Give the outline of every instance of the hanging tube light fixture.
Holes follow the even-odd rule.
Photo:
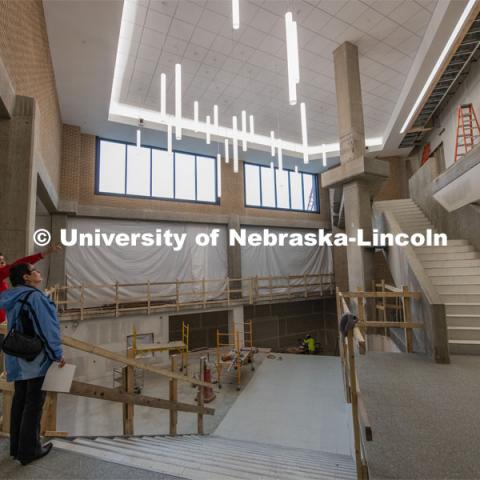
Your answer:
[[[198,101],[194,101],[194,131],[197,132],[198,132],[199,117],[199,105]]]
[[[168,124],[167,129],[167,149],[168,153],[172,153],[172,135],[173,137],[172,130],[172,125],[170,124]]]
[[[255,135],[254,121],[254,117],[255,116],[251,115],[249,117],[249,127],[250,135]]]
[[[228,164],[229,162],[229,140],[225,138],[224,143],[225,146],[224,149],[225,163]]]
[[[222,182],[221,181],[221,154],[219,153],[217,153],[217,196],[220,197],[221,197]]]
[[[210,115],[207,115],[206,118],[206,143],[209,144],[211,143],[211,139],[210,128],[211,119]]]
[[[322,144],[322,156],[323,166],[326,167],[327,165],[326,147],[326,145],[324,144]]]
[[[242,110],[241,114],[242,128],[242,149],[244,152],[247,151],[247,138],[246,140],[247,134],[247,126],[246,111]]]
[[[270,132],[271,144],[271,156],[274,157],[275,155],[275,134],[273,130]]]
[[[301,121],[302,142],[303,148],[303,155],[304,163],[307,164],[309,163],[308,150],[308,133],[307,129],[306,110],[305,104],[303,101],[300,105]]]
[[[287,51],[288,80],[289,92],[289,101],[290,105],[296,105],[297,101],[297,97],[296,86],[300,79],[299,68],[298,43],[298,38],[296,24],[293,20],[292,12],[286,12],[285,17],[286,45]]]
[[[239,0],[232,0],[232,20],[233,28],[234,30],[238,30],[240,26],[240,17],[239,4]]]
[[[233,169],[235,173],[238,173],[238,128],[237,117],[233,115],[232,119],[233,137]]]
[[[182,137],[182,126],[181,128],[182,116],[182,73],[181,64],[176,64],[175,67],[175,117],[176,126],[175,124],[176,139],[181,141]]]
[[[219,125],[219,114],[218,105],[214,105],[213,110],[213,122],[215,129],[217,129]]]
[[[165,117],[166,113],[166,77],[165,73],[161,73],[160,78],[160,112],[162,117]]]

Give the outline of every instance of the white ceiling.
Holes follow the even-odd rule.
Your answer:
[[[232,30],[231,0],[124,0],[128,24],[129,48],[122,47],[119,60],[126,66],[121,86],[120,102],[155,110],[159,109],[159,77],[162,72],[167,74],[167,113],[173,113],[174,85],[174,63],[182,63],[184,117],[193,117],[193,100],[199,100],[201,117],[212,113],[213,104],[219,104],[220,124],[231,126],[231,115],[239,115],[242,109],[255,116],[256,132],[267,136],[272,129],[277,131],[284,140],[301,143],[299,108],[289,106],[286,57],[284,15],[286,11],[293,8],[293,15],[298,24],[301,75],[297,98],[307,104],[309,144],[338,143],[334,74],[332,51],[344,41],[350,41],[359,46],[366,137],[382,137],[438,0],[240,0],[240,30]]]

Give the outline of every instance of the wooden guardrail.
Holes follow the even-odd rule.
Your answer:
[[[124,283],[100,284],[87,284],[56,286],[49,288],[47,292],[57,306],[60,316],[66,319],[74,317],[82,320],[88,316],[113,315],[117,317],[123,313],[142,312],[148,314],[172,310],[177,312],[189,308],[199,308],[226,307],[243,304],[254,304],[263,302],[315,298],[335,294],[334,274],[306,274],[304,275],[272,276],[260,276],[245,278],[206,279],[169,282]],[[138,292],[132,295],[132,291]]]
[[[373,286],[376,287],[380,286],[383,290],[368,292],[360,290],[356,292],[341,292],[337,287],[336,292],[337,312],[340,335],[339,346],[344,382],[346,401],[351,404],[352,410],[357,478],[361,480],[368,480],[368,466],[366,452],[366,442],[372,441],[373,435],[366,409],[361,393],[356,368],[356,353],[365,354],[368,347],[368,342],[366,338],[367,329],[380,329],[400,328],[404,330],[406,338],[406,352],[413,352],[413,337],[412,332],[413,328],[423,328],[423,324],[411,321],[410,299],[418,299],[422,295],[418,292],[410,292],[407,287],[398,288],[382,283]],[[368,320],[365,305],[367,299],[374,299],[376,316],[379,309],[382,313],[386,311],[387,299],[394,299],[399,306],[402,316],[398,321],[388,321]],[[358,320],[354,326],[344,336],[340,330],[341,319],[344,314],[352,314],[346,299],[352,299],[355,303],[355,314]],[[381,306],[385,308],[377,309],[377,306]],[[381,303],[376,303],[379,298]]]
[[[66,346],[123,364],[123,385],[119,388],[112,388],[75,381],[73,381],[71,389],[68,394],[123,403],[123,430],[125,435],[132,435],[134,431],[133,421],[134,405],[144,406],[170,410],[170,434],[175,436],[177,427],[178,411],[196,413],[198,417],[198,433],[203,434],[203,415],[213,415],[215,411],[203,405],[203,387],[214,387],[211,383],[203,381],[205,365],[205,358],[200,358],[200,380],[177,372],[175,355],[171,357],[171,369],[161,368],[136,360],[130,348],[126,356],[105,349],[67,336],[62,336],[62,344]],[[134,368],[142,369],[161,375],[170,379],[169,388],[169,400],[162,399],[134,393]],[[42,419],[42,433],[48,436],[64,436],[65,432],[58,432],[56,428],[57,408],[57,393],[49,392],[44,407]],[[0,391],[3,391],[3,415],[1,432],[9,433],[10,425],[10,410],[13,391],[13,384],[0,379]],[[186,382],[198,387],[197,404],[189,404],[178,401],[178,381]],[[0,325],[0,333],[7,333],[7,325]]]

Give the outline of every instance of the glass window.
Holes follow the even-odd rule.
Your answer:
[[[283,209],[302,211],[319,212],[317,189],[317,185],[318,179],[317,175],[300,172],[296,172],[284,169],[281,171],[275,168],[244,163],[245,193],[245,206]]]
[[[194,200],[196,199],[195,156],[182,153],[175,153],[175,199]]]
[[[99,145],[99,153],[98,153],[100,161],[98,173],[98,191],[104,193],[110,193],[125,194],[125,144],[115,142],[111,142],[102,140]]]
[[[267,167],[261,167],[261,174],[262,196],[262,206],[266,207],[275,208],[276,204],[275,193],[275,180],[274,169]]]
[[[250,206],[261,206],[260,195],[260,185],[259,166],[255,165],[245,164],[244,173],[245,171],[245,188],[246,204]]]
[[[136,146],[128,145],[127,150],[127,194],[132,195],[150,196],[150,155],[151,149],[142,147],[138,149]]]
[[[291,204],[291,208],[295,210],[304,210],[303,203],[302,180],[302,173],[290,172],[290,190]]]
[[[277,168],[276,173],[276,181],[277,203],[277,208],[290,209],[289,188],[289,172],[285,170],[280,171]]]
[[[217,171],[216,158],[180,152],[168,153],[166,150],[142,146],[139,150],[135,145],[99,139],[97,139],[97,184],[99,193],[108,193],[156,198],[195,201],[209,203],[217,203]]]
[[[304,202],[304,209],[307,211],[318,211],[317,200],[317,191],[316,186],[314,180],[316,181],[316,176],[308,174],[303,174]]]
[[[174,199],[174,154],[163,150],[152,149],[152,197],[160,197]]]
[[[215,185],[216,177],[216,158],[197,156],[197,201],[214,202],[216,201],[216,183]]]

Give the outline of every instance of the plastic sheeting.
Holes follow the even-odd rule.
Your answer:
[[[290,276],[316,274],[329,274],[333,273],[333,260],[331,247],[325,246],[320,247],[316,246],[247,246],[241,246],[242,277],[269,276]],[[281,229],[269,228],[269,231],[276,234],[283,233],[317,233],[313,230]],[[248,234],[253,233],[262,234],[264,228],[250,227],[246,229]],[[274,280],[272,285],[285,284],[285,280]],[[276,293],[281,293],[285,289],[276,289]],[[299,279],[297,283],[303,282]]]
[[[155,233],[155,229],[169,230],[173,233],[187,234],[183,249],[176,251],[165,245],[148,247],[142,245],[123,247],[117,245],[93,247],[72,246],[66,248],[66,276],[68,285],[86,284],[90,285],[113,284],[117,283],[124,284],[155,282],[169,282],[208,279],[225,279],[227,275],[227,249],[226,228],[217,225],[135,221],[105,219],[77,218],[68,219],[68,230],[75,228],[80,233],[94,233],[97,228],[103,233]],[[111,288],[84,288],[84,306],[94,306],[115,303],[115,289]],[[130,286],[119,288],[120,301],[145,301],[147,297],[146,287]],[[197,233],[210,233],[212,228],[220,228],[220,235],[217,246],[198,247],[195,240]],[[151,287],[152,299],[168,296],[175,299],[176,289],[174,284]],[[191,295],[202,291],[202,284],[186,285],[180,286],[184,301],[193,301],[201,295]],[[218,292],[224,289],[225,281],[208,283],[208,290]],[[80,290],[71,290],[68,297],[69,302],[79,302]]]

